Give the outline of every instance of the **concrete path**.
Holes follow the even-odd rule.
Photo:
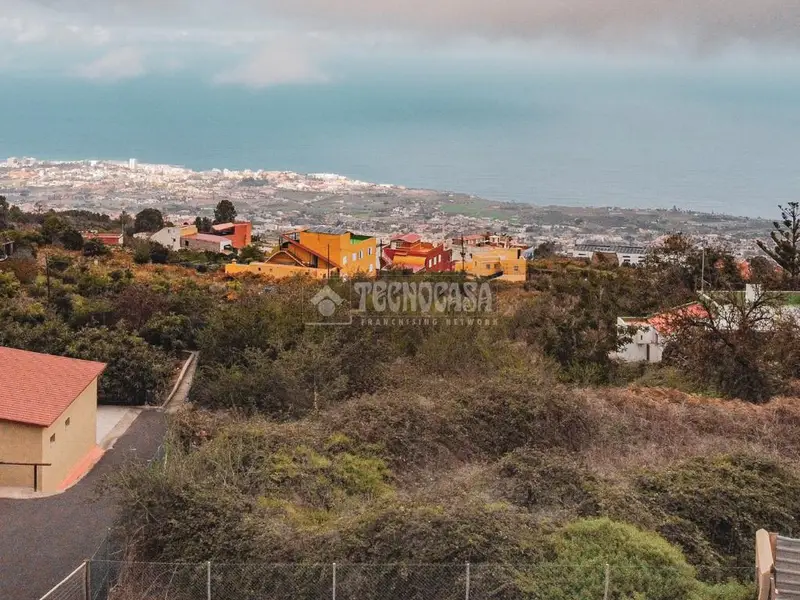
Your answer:
[[[80,563],[92,555],[115,520],[116,508],[112,498],[98,497],[96,484],[131,460],[146,461],[153,457],[163,440],[166,429],[165,414],[160,411],[143,411],[124,434],[84,479],[64,493],[46,498],[22,500],[0,499],[0,600],[37,600]]]

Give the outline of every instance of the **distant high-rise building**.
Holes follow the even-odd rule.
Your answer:
[[[137,168],[138,161],[134,158],[130,158],[128,162],[129,169],[134,170]]]

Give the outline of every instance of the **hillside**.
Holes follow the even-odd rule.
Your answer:
[[[307,565],[350,564],[348,584],[354,597],[455,598],[468,561],[477,594],[499,598],[584,598],[601,596],[609,564],[612,598],[745,599],[752,595],[754,533],[759,527],[792,534],[800,520],[800,413],[795,395],[800,340],[795,322],[775,320],[767,336],[744,319],[738,328],[719,332],[707,318],[676,323],[662,363],[629,365],[611,358],[631,334],[618,328],[618,315],[645,315],[693,300],[699,279],[721,291],[745,284],[732,256],[721,249],[707,249],[705,258],[678,236],[641,268],[575,263],[553,257],[531,263],[526,284],[491,283],[493,318],[479,326],[449,319],[451,305],[429,323],[403,321],[382,325],[315,326],[308,322],[309,299],[321,290],[317,282],[298,277],[275,281],[256,277],[226,278],[209,262],[194,264],[184,256],[143,254],[133,247],[70,252],[43,237],[41,229],[14,229],[21,250],[0,265],[0,345],[102,361],[109,365],[100,383],[100,401],[137,405],[159,403],[184,349],[199,350],[200,360],[188,406],[172,418],[163,461],[126,468],[104,485],[121,503],[117,538],[128,560],[117,599],[165,597],[162,580],[136,571],[136,563],[219,564],[218,583],[238,598],[260,598],[266,586],[291,585],[292,598],[318,598],[321,572]],[[331,289],[354,311],[353,282],[331,280]],[[387,280],[422,283],[423,277],[387,275]],[[169,581],[187,594],[195,579]],[[443,274],[440,283],[463,285],[462,277]],[[254,565],[293,564],[266,572]],[[776,285],[774,269],[762,281]],[[145,264],[156,256],[170,264]]]

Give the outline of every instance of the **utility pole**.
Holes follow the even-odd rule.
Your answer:
[[[51,302],[51,286],[49,264],[49,256],[45,253],[46,278],[47,296],[47,304],[49,309]]]
[[[703,246],[702,250],[701,273],[701,294],[705,293],[704,292],[704,288],[705,268],[705,249]]]

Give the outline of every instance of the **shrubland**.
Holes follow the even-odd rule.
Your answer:
[[[722,288],[744,284],[731,256],[722,249],[708,249],[705,261],[681,235],[669,239],[638,269],[560,261],[545,253],[534,261],[526,285],[494,284],[496,318],[489,326],[309,326],[307,303],[319,285],[301,277],[276,282],[249,276],[231,280],[209,270],[154,263],[150,246],[97,256],[66,249],[53,218],[47,240],[39,225],[17,226],[12,233],[27,250],[0,264],[0,344],[109,362],[101,387],[101,402],[156,403],[184,350],[200,351],[189,406],[171,419],[164,461],[124,468],[107,484],[120,502],[119,531],[131,560],[166,562],[383,564],[369,583],[386,598],[421,598],[443,571],[419,581],[404,575],[412,565],[475,564],[475,588],[494,598],[602,598],[606,563],[611,570],[611,598],[740,599],[751,597],[753,533],[762,527],[791,534],[800,518],[800,411],[786,395],[797,372],[797,329],[783,325],[772,338],[752,332],[724,336],[703,323],[688,323],[678,331],[662,365],[621,365],[609,357],[632,332],[618,330],[617,316],[651,313],[693,300],[700,279]],[[259,597],[256,583],[241,579],[228,582],[241,598]],[[315,598],[314,582],[293,581],[295,596]],[[458,568],[440,594],[449,597],[463,571]],[[342,297],[349,298],[346,282],[331,281]],[[156,226],[152,214],[139,225]]]

